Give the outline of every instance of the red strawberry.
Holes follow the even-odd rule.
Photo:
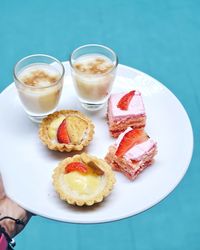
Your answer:
[[[67,127],[67,123],[65,118],[62,123],[60,125],[57,132],[57,139],[59,143],[63,143],[66,144],[70,143],[69,134],[68,136]]]
[[[135,129],[128,131],[124,136],[121,141],[119,145],[115,154],[117,157],[121,157],[130,149],[134,146],[134,145],[139,144],[147,140],[148,139],[148,135],[143,131],[145,130],[138,129]]]
[[[85,163],[79,162],[72,162],[68,164],[65,168],[65,173],[69,173],[73,171],[78,171],[84,173],[86,173],[88,169],[87,165],[83,164]]]
[[[121,109],[122,110],[127,110],[130,102],[132,99],[135,93],[135,90],[134,90],[132,91],[131,91],[123,96],[119,101],[117,105],[117,107]]]

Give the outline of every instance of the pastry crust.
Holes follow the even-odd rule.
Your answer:
[[[74,205],[82,206],[85,205],[90,206],[96,203],[97,203],[101,202],[104,198],[108,196],[112,190],[115,182],[115,175],[111,168],[111,166],[105,161],[94,156],[89,155],[85,153],[80,154],[82,155],[74,155],[73,157],[69,157],[61,161],[55,169],[52,177],[53,179],[53,185],[55,189],[59,195],[61,200],[67,201],[69,204]],[[62,180],[64,179],[65,172],[65,168],[69,163],[77,161],[83,162],[82,160],[84,156],[91,159],[91,161],[95,162],[98,166],[103,172],[104,174],[100,177],[105,179],[103,179],[104,184],[102,189],[99,193],[95,193],[94,195],[87,198],[75,197],[75,195],[73,195],[73,190],[70,191],[72,192],[67,192],[65,188],[64,189]]]
[[[74,150],[78,150],[79,151],[89,144],[93,137],[94,131],[94,126],[91,120],[83,114],[81,112],[74,110],[61,110],[53,113],[44,118],[41,124],[40,125],[39,132],[39,136],[42,142],[51,150],[53,150],[63,152],[69,152]],[[61,116],[63,116],[67,118],[68,116],[72,117],[74,116],[79,118],[87,124],[87,131],[84,138],[83,138],[79,144],[71,143],[68,144],[60,143],[51,139],[49,136],[49,134],[48,130],[52,121],[60,117]]]

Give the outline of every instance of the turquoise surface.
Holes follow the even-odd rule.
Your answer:
[[[160,203],[152,208],[136,216],[116,222],[96,225],[80,225],[55,222],[38,216],[34,217],[20,235],[16,237],[17,245],[15,250],[34,250],[91,249],[116,249],[154,250],[189,249],[200,249],[200,201],[199,197],[200,183],[199,155],[200,127],[200,94],[199,90],[200,50],[200,1],[196,0],[151,0],[116,0],[111,1],[107,0],[95,1],[90,0],[78,1],[71,0],[67,1],[27,0],[22,1],[0,0],[0,87],[1,91],[12,82],[12,70],[15,63],[24,56],[35,53],[44,53],[52,55],[63,61],[68,60],[69,53],[77,46],[88,43],[98,43],[110,46],[118,53],[120,64],[125,64],[146,72],[162,82],[178,97],[187,111],[191,120],[194,131],[195,145],[193,158],[188,171],[184,178],[172,194]]]

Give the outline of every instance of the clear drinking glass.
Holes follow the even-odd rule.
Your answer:
[[[118,59],[117,56],[113,50],[105,46],[96,44],[88,44],[75,49],[72,53],[70,57],[70,62],[72,77],[77,94],[82,106],[88,110],[97,110],[103,107],[105,103],[110,95],[115,77],[118,63]]]
[[[41,122],[41,120],[49,114],[55,111],[59,101],[61,94],[63,85],[64,71],[64,66],[60,61],[53,57],[48,55],[40,54],[34,54],[26,57],[22,59],[15,65],[14,70],[14,79],[20,100],[25,111],[28,115],[30,119],[36,122]]]

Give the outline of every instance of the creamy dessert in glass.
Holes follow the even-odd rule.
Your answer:
[[[23,107],[25,111],[32,120],[36,122],[41,122],[41,120],[49,114],[55,111],[59,101],[61,94],[63,85],[64,71],[64,67],[60,61],[53,57],[47,55],[35,54],[24,58],[17,63],[14,68],[14,77],[15,83],[18,93],[20,99]]]
[[[70,57],[70,62],[72,77],[78,98],[81,102],[82,106],[88,110],[97,110],[103,107],[111,93],[113,83],[115,78],[118,61],[117,57],[114,51],[109,48],[102,45],[94,44],[89,44],[80,47],[73,51]]]

